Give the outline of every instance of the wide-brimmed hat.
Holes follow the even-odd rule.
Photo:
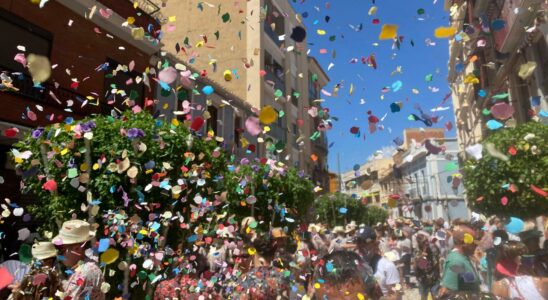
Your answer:
[[[351,221],[350,223],[345,226],[345,233],[349,233],[356,230],[357,228],[357,223],[356,225],[355,221]]]
[[[310,223],[308,226],[308,231],[312,233],[312,232],[319,233],[321,230],[321,226],[319,226],[313,223]]]
[[[286,233],[285,232],[282,228],[278,227],[276,227],[271,230],[271,234],[272,238],[283,238],[287,237]]]
[[[57,251],[54,244],[50,242],[37,242],[32,245],[31,252],[33,257],[37,259],[42,260],[50,258],[57,256]]]
[[[96,232],[93,230],[88,222],[80,220],[71,220],[63,223],[62,227],[58,235],[52,240],[55,245],[67,245],[81,243],[86,242],[90,240],[95,237]]]
[[[332,232],[336,234],[339,233],[345,233],[345,231],[343,227],[341,226],[335,226],[332,231]]]

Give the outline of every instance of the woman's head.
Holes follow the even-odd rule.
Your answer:
[[[88,242],[73,244],[66,244],[55,246],[57,247],[61,262],[67,267],[71,268],[77,264],[80,261],[84,260],[85,256],[85,251],[88,247]]]
[[[359,299],[360,294],[367,299],[367,293],[366,276],[368,273],[367,268],[359,255],[350,251],[342,250],[333,252],[323,258],[324,264],[317,267],[314,273],[312,284],[315,291],[316,299]]]
[[[498,251],[496,262],[496,267],[497,275],[504,277],[509,276],[513,276],[517,275],[518,270],[521,264],[521,256],[527,253],[527,247],[523,243],[514,241],[510,241],[501,245]]]

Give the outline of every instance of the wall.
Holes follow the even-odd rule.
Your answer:
[[[175,22],[166,23],[162,29],[165,33],[162,41],[165,45],[163,49],[198,70],[206,70],[209,78],[231,91],[237,96],[243,99],[247,99],[247,81],[248,72],[244,66],[244,60],[253,58],[255,64],[260,64],[257,57],[247,57],[243,49],[247,49],[248,41],[248,31],[252,28],[258,29],[256,24],[251,21],[246,21],[246,17],[250,17],[250,10],[247,8],[257,1],[238,1],[234,2],[218,0],[205,1],[195,0],[178,0],[167,2],[166,7],[162,8],[162,14],[168,17],[175,17]],[[224,70],[236,70],[240,79],[233,78],[230,82],[224,80],[223,74]],[[222,16],[229,12],[231,20],[227,23],[223,23]],[[184,42],[187,37],[192,48],[185,48]],[[216,59],[216,73],[210,62]],[[205,41],[203,35],[208,39],[201,47],[196,47],[199,43]],[[253,99],[248,99],[254,105],[259,104]],[[177,54],[176,47],[177,42],[181,49]],[[197,7],[200,2],[203,12]],[[255,14],[259,15],[259,10],[255,9]],[[214,35],[219,32],[219,39]],[[207,3],[215,6],[211,8]],[[260,47],[258,42],[255,47]],[[220,4],[220,14],[218,12]]]
[[[93,31],[98,26],[55,1],[50,1],[41,9],[27,1],[14,1],[1,0],[0,7],[53,34],[50,58],[51,63],[59,66],[52,71],[51,80],[58,83],[62,87],[68,88],[72,82],[72,78],[77,78],[81,83],[75,92],[84,96],[93,94],[104,95],[104,72],[96,72],[95,68],[104,63],[108,57],[127,65],[131,60],[135,60],[135,70],[142,72],[147,67],[150,57],[125,41],[115,38],[107,38],[105,29],[99,29],[102,33],[98,34]],[[7,93],[0,93],[0,99],[4,108],[0,113],[0,120],[6,121],[33,127],[49,123],[45,116],[54,112],[56,116],[67,115],[63,110],[65,106],[59,106],[51,98],[45,105],[50,105],[42,113],[34,109],[39,119],[35,122],[19,118],[28,106],[34,108],[35,102]],[[89,103],[86,108],[80,111],[77,117],[99,111]],[[13,48],[13,56],[20,51]],[[69,20],[73,20],[73,25],[68,27]],[[66,69],[70,69],[71,75],[66,74]],[[75,111],[79,105],[75,100]],[[125,47],[123,51],[117,47]],[[64,99],[60,97],[63,102],[69,99]],[[101,17],[96,14],[94,18]]]

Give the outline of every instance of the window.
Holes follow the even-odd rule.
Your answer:
[[[265,32],[278,46],[282,44],[283,41],[280,41],[278,37],[285,34],[285,24],[283,15],[278,11],[271,1],[266,1],[265,6],[267,13],[266,18],[264,22],[264,28]]]
[[[243,129],[241,128],[242,126],[242,118],[239,116],[235,116],[234,121],[234,145],[238,147],[240,147],[240,141]]]
[[[292,89],[291,95],[291,99],[293,106],[298,107],[298,103],[300,94],[294,89]]]
[[[181,111],[183,110],[182,105],[182,104],[185,100],[191,103],[192,101],[191,95],[191,91],[183,88],[182,88],[177,91],[177,106],[176,110]],[[186,115],[179,115],[178,114],[177,119],[182,120],[186,120]]]
[[[208,106],[207,110],[209,113],[210,117],[211,118],[207,119],[207,130],[211,130],[210,129],[214,131],[216,135],[218,135],[217,130],[218,110],[216,107],[211,105],[212,106]]]
[[[113,107],[118,110],[123,111],[134,105],[138,105],[143,106],[145,93],[145,87],[143,83],[137,84],[134,79],[142,74],[135,71],[130,72],[126,69],[122,68],[118,62],[110,58],[107,58],[108,67],[105,71],[105,79],[104,83],[106,102],[101,103],[102,113],[109,113]]]
[[[2,47],[0,47],[0,69],[6,69],[12,71],[29,72],[22,65],[14,60],[15,55],[20,52],[17,48],[18,45],[24,45],[26,48],[26,54],[32,53],[46,56],[50,56],[53,34],[22,19],[0,8],[0,28],[2,28]]]

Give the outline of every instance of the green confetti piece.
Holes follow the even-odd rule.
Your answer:
[[[433,79],[433,75],[431,74],[429,74],[425,76],[425,81],[427,82],[431,82]]]
[[[314,141],[320,137],[320,133],[321,132],[317,131],[310,137],[310,140]]]
[[[483,115],[487,115],[486,116],[490,114],[490,110],[488,109],[483,109],[482,111]]]
[[[297,98],[298,98],[300,97],[300,93],[296,91],[294,93],[293,91],[293,96]]]
[[[449,162],[451,163],[446,164],[444,169],[449,172],[458,170],[459,166],[458,163],[454,162]]]
[[[278,115],[279,118],[282,118],[285,114],[286,113],[282,110],[281,110]]]
[[[160,91],[161,95],[161,96],[166,97],[167,97],[171,94],[171,90],[166,90],[162,88]]]
[[[333,42],[334,41],[336,40],[336,36],[334,35],[333,35],[329,37],[329,40]]]
[[[223,23],[226,23],[230,21],[230,15],[229,13],[225,13],[222,17]]]
[[[139,93],[137,91],[133,90],[131,90],[130,93],[129,98],[132,100],[137,100],[135,99],[139,98]]]
[[[426,11],[422,8],[421,8],[417,10],[417,14],[419,15],[423,15],[425,12]]]
[[[218,31],[217,30],[214,34],[217,40],[219,40],[220,36],[220,32]]]
[[[495,95],[491,98],[493,99],[498,100],[500,100],[508,98],[509,94],[507,93],[502,93],[500,94]]]
[[[78,170],[75,168],[71,168],[67,170],[69,171],[68,172],[67,177],[70,178],[74,178],[78,176]]]
[[[279,89],[277,89],[274,94],[275,97],[278,98],[283,96],[283,92]]]

